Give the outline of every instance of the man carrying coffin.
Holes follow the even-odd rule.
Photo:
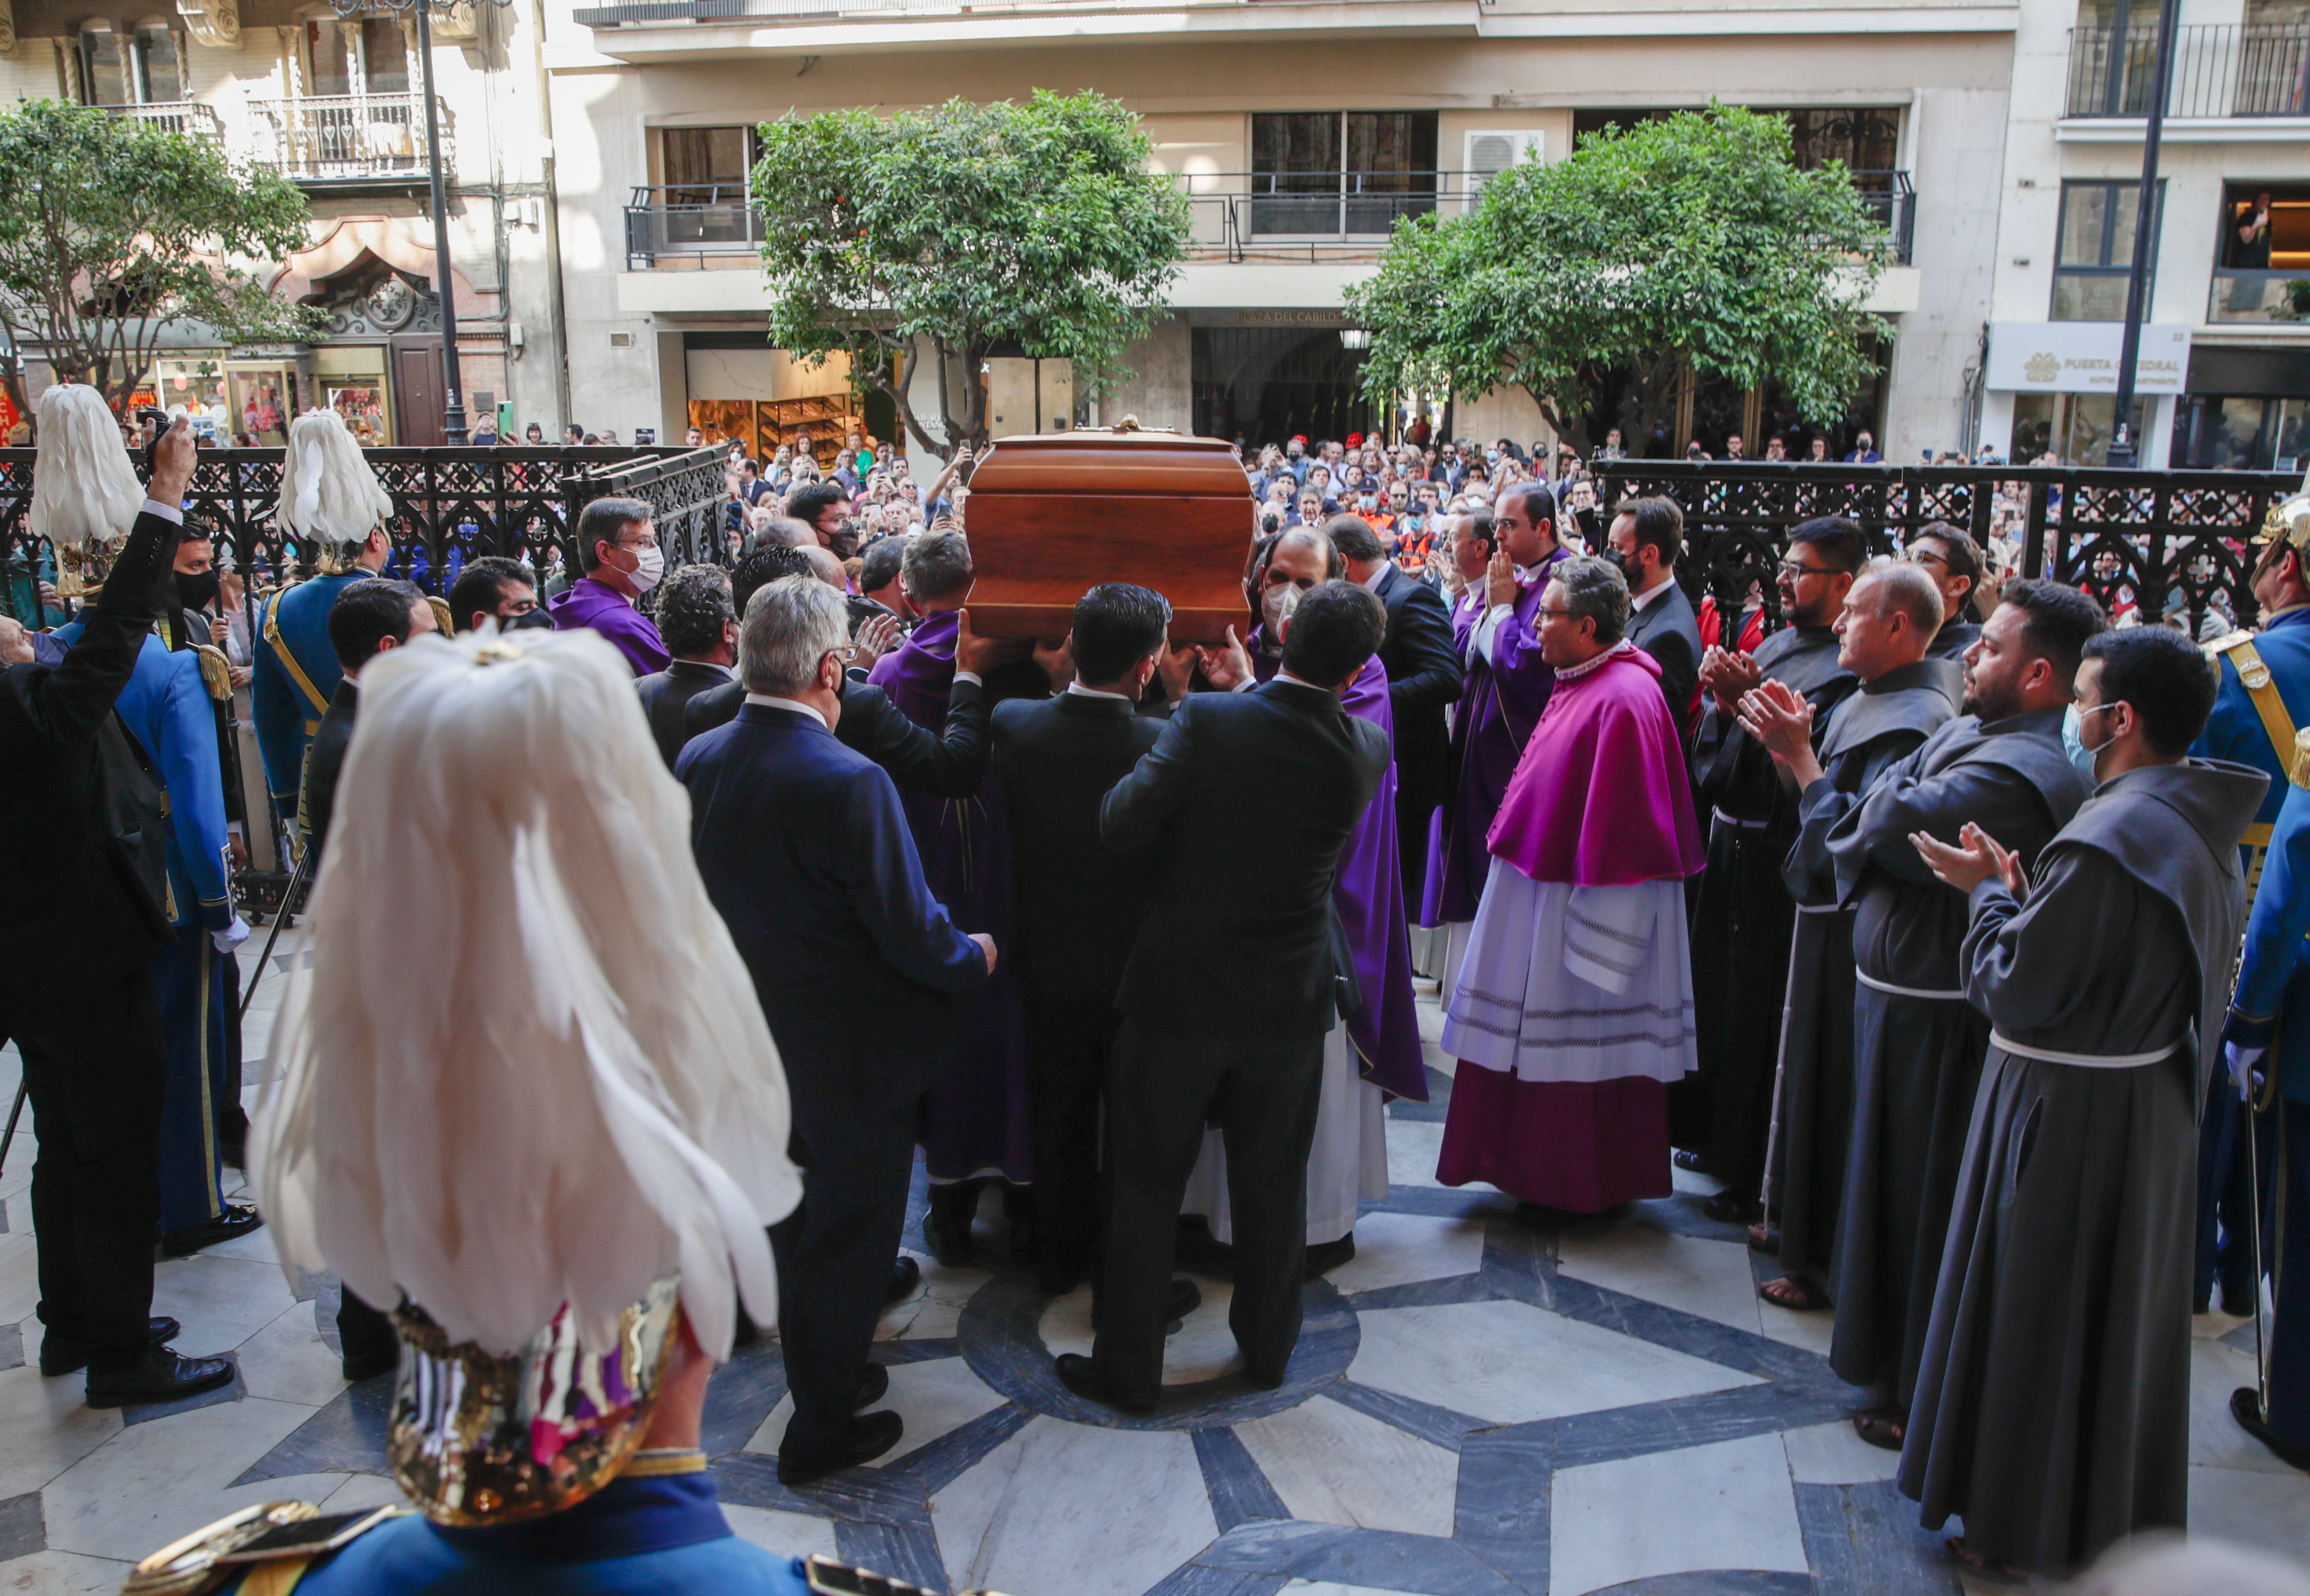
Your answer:
[[[1443,1029],[1442,1046],[1459,1059],[1437,1171],[1446,1185],[1483,1180],[1526,1201],[1582,1213],[1672,1190],[1664,1086],[1690,1070],[1693,1055],[1691,988],[1681,882],[1705,862],[1684,782],[1680,733],[1660,689],[1660,665],[1623,637],[1631,603],[1624,578],[1606,561],[1581,557],[1554,566],[1539,608],[1540,646],[1554,676],[1554,691],[1522,756],[1488,841],[1494,859]]]

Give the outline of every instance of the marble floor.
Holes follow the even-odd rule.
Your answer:
[[[1560,1228],[1533,1226],[1496,1193],[1433,1184],[1449,1063],[1430,1047],[1435,1103],[1395,1105],[1388,1129],[1394,1187],[1359,1224],[1357,1258],[1307,1288],[1306,1331],[1284,1389],[1257,1392],[1236,1377],[1224,1278],[1203,1278],[1203,1304],[1169,1342],[1166,1402],[1143,1420],[1086,1407],[1052,1378],[1050,1353],[1088,1348],[1088,1294],[1050,1302],[1006,1259],[990,1203],[975,1268],[925,1267],[922,1288],[884,1316],[877,1350],[907,1432],[892,1455],[803,1491],[777,1485],[772,1455],[788,1410],[775,1343],[750,1348],[715,1377],[705,1439],[738,1532],[786,1552],[821,1551],[941,1592],[985,1587],[1019,1596],[1351,1596],[1368,1591],[1443,1596],[1958,1592],[1961,1581],[1890,1483],[1895,1457],[1860,1444],[1845,1419],[1859,1399],[1825,1364],[1828,1321],[1763,1305],[1739,1231],[1705,1217],[1708,1182],[1680,1176],[1676,1195]],[[26,1134],[0,1169],[0,1592],[115,1591],[132,1559],[239,1505],[294,1496],[340,1508],[393,1499],[380,1441],[390,1380],[348,1388],[337,1375],[332,1279],[283,1277],[265,1233],[159,1270],[155,1309],[183,1320],[185,1351],[233,1354],[239,1376],[229,1389],[180,1404],[98,1413],[81,1406],[79,1380],[40,1378]],[[2229,1391],[2253,1379],[2252,1324],[2209,1316],[2194,1346],[2192,1529],[2310,1558],[2310,1484],[2237,1431],[2225,1410]],[[249,1019],[248,1054],[262,1061],[281,983],[268,975]],[[15,1058],[0,1051],[0,1091],[13,1095]],[[293,932],[275,965],[302,957]]]

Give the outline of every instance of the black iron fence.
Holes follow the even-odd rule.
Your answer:
[[[568,535],[583,504],[604,496],[637,497],[652,503],[669,565],[717,556],[721,504],[725,497],[722,452],[711,448],[511,447],[374,447],[366,455],[395,502],[389,524],[395,551],[387,574],[412,580],[430,594],[444,594],[466,562],[483,555],[508,556],[532,566],[543,579],[577,553]],[[186,505],[188,518],[207,524],[255,593],[309,568],[316,550],[288,536],[273,520],[280,490],[282,449],[203,450]],[[42,600],[41,585],[56,579],[55,551],[25,525],[31,490],[33,450],[0,448],[0,557],[5,557],[0,610],[34,628],[56,623],[62,616]]]
[[[2250,545],[2272,504],[2302,490],[2297,474],[2201,471],[2133,472],[2086,468],[1746,464],[1620,460],[1595,464],[1601,518],[1620,498],[1658,494],[1676,500],[1685,512],[1688,548],[1680,574],[1693,599],[1713,594],[1722,612],[1739,613],[1754,585],[1772,627],[1781,620],[1775,574],[1791,526],[1815,516],[1838,515],[1859,521],[1881,553],[1934,520],[1953,524],[1984,544],[2018,544],[2017,575],[2049,577],[2080,586],[2114,612],[2130,602],[2156,616],[2178,592],[2196,627],[2216,607],[2248,626],[2258,613],[2250,588],[2254,553]]]

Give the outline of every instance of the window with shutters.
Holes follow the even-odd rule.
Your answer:
[[[1254,114],[1251,230],[1254,234],[1309,236],[1386,235],[1400,216],[1433,211],[1437,191],[1437,114],[1433,111],[1347,112]]]

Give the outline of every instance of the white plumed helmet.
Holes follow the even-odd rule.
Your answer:
[[[275,519],[278,525],[299,537],[316,540],[322,545],[323,563],[365,541],[371,531],[384,525],[394,510],[391,498],[369,465],[340,412],[326,405],[297,416],[290,427]]]
[[[145,496],[114,414],[96,389],[84,384],[57,384],[44,391],[36,404],[38,446],[29,524],[32,534],[49,538],[60,551],[105,543],[126,535],[133,526]]]

